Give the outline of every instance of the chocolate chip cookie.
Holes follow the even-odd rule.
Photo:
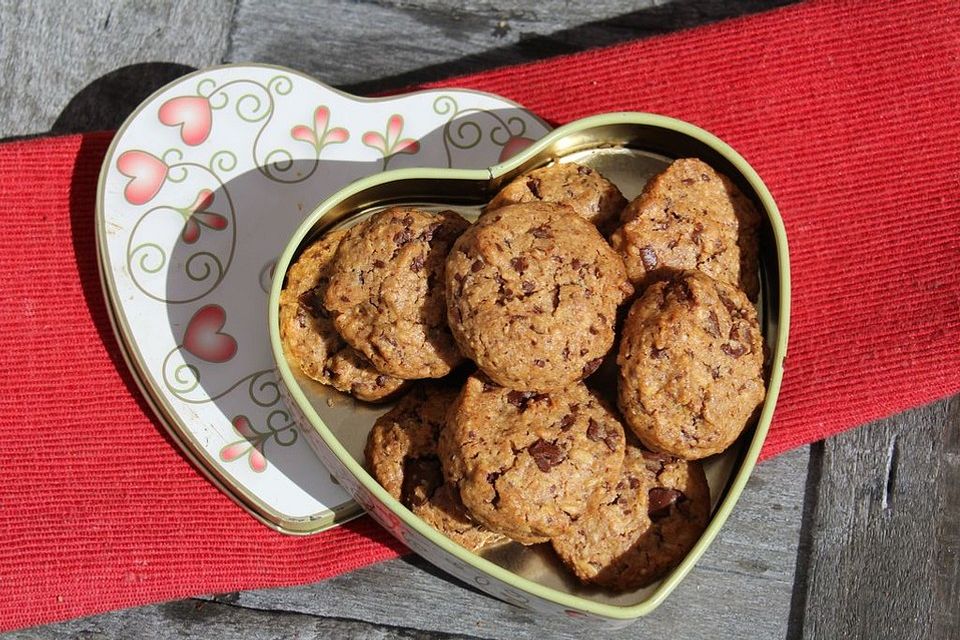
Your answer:
[[[574,163],[557,163],[538,169],[515,179],[506,186],[490,201],[484,211],[490,211],[511,204],[542,201],[569,205],[579,215],[592,223],[605,235],[613,230],[627,201],[617,187],[594,169]]]
[[[347,343],[363,354],[380,371],[399,378],[410,379],[443,377],[461,361],[462,357],[447,327],[443,285],[444,261],[453,242],[470,224],[452,210],[435,213],[413,208],[396,207],[379,212],[351,228],[341,242],[333,261],[324,303],[333,316],[334,326]]]
[[[696,159],[680,159],[672,163],[666,170],[649,181],[642,194],[629,204],[621,215],[622,226],[611,235],[611,243],[624,259],[631,280],[640,290],[657,280],[668,278],[680,270],[698,269],[718,280],[739,286],[754,300],[759,290],[757,234],[760,222],[759,214],[753,205],[726,176],[719,174],[704,162]]]
[[[440,462],[437,453],[437,439],[444,425],[446,412],[457,395],[457,389],[435,385],[419,384],[392,409],[376,421],[368,437],[365,453],[368,468],[373,476],[391,495],[413,511],[417,516],[460,545],[473,550],[505,541],[504,537],[488,530],[471,519],[459,498],[457,491],[444,483]]]
[[[553,393],[524,392],[496,386],[480,373],[469,378],[448,415],[447,427],[440,436],[439,451],[447,481],[459,490],[461,499],[476,520],[522,544],[538,543],[561,533],[584,512],[595,497],[616,483],[622,470],[625,441],[623,429],[616,417],[581,383]]]
[[[513,389],[543,391],[562,388],[594,372],[613,343],[617,306],[632,293],[622,260],[614,253],[594,226],[563,205],[538,202],[507,206],[485,214],[458,239],[446,263],[447,318],[458,345],[494,382]]]
[[[375,402],[389,398],[406,386],[405,381],[383,374],[345,342],[336,331],[331,318],[322,303],[329,280],[330,263],[346,231],[334,231],[309,246],[287,272],[286,285],[280,296],[279,322],[281,338],[288,358],[308,377],[365,401]]]
[[[620,482],[565,532],[551,540],[554,549],[566,565],[582,580],[619,591],[624,591],[646,586],[680,563],[702,534],[710,516],[710,494],[705,475],[698,462],[688,462],[628,445]]]
[[[619,373],[618,388],[619,406],[627,423],[647,448],[689,459],[697,459],[718,453],[730,446],[752,419],[765,394],[763,373],[764,355],[762,337],[755,309],[742,291],[731,285],[716,281],[698,271],[680,273],[674,280],[655,283],[633,305],[625,321],[618,356]]]

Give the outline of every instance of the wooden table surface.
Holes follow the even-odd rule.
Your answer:
[[[317,584],[291,588],[215,595],[116,612],[7,634],[7,638],[112,638],[201,636],[205,638],[547,638],[607,637],[612,638],[960,638],[960,396],[890,418],[760,464],[723,532],[683,584],[654,614],[619,632],[594,632],[564,620],[542,619],[484,596],[413,557],[390,561]],[[756,0],[638,0],[633,3],[500,0],[317,0],[90,1],[86,2],[0,0],[0,140],[34,134],[115,128],[151,91],[190,70],[224,62],[256,61],[292,66],[328,83],[360,94],[677,30],[787,3]]]

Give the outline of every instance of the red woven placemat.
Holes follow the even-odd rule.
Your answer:
[[[790,240],[793,275],[793,322],[784,386],[764,457],[960,390],[960,285],[956,264],[960,254],[960,131],[955,112],[960,101],[960,11],[953,0],[895,2],[815,2],[660,38],[447,81],[443,83],[501,93],[557,123],[608,110],[646,110],[679,117],[709,129],[736,147],[764,178],[780,205]],[[0,630],[189,595],[309,582],[398,554],[402,548],[366,518],[311,538],[290,538],[267,530],[204,480],[164,435],[138,396],[110,331],[96,270],[93,217],[96,177],[110,134],[93,134],[0,145],[0,385]]]

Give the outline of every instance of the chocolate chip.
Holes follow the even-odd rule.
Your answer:
[[[536,238],[543,239],[548,238],[552,238],[553,235],[549,228],[544,225],[530,229],[530,233]]]
[[[534,365],[540,368],[546,367],[545,366],[545,361],[541,359],[534,359],[533,361]]]
[[[570,354],[570,352],[569,345],[565,345],[565,346],[562,352],[562,356],[565,361],[569,360]]]
[[[529,178],[527,181],[526,186],[533,196],[539,200],[543,198],[540,192],[541,180],[534,178]]]
[[[658,360],[665,358],[667,350],[666,348],[660,349],[655,347],[651,347],[650,358]]]
[[[699,243],[701,239],[702,233],[704,229],[703,225],[699,223],[696,223],[693,231],[691,234],[691,240],[695,243]]]
[[[591,360],[583,366],[583,377],[586,377],[594,373],[599,367],[602,363],[603,359],[602,357]]]
[[[693,294],[686,282],[682,280],[674,281],[673,292],[676,298],[680,302],[689,302],[693,300]]]
[[[592,416],[588,421],[588,428],[586,434],[589,439],[596,442],[602,440],[605,435],[604,431],[600,425]]]
[[[522,281],[521,286],[522,289],[525,294],[530,294],[535,291],[535,286],[532,282],[524,280],[526,281]]]
[[[575,270],[579,270],[582,264],[580,260],[577,258],[573,258],[571,262],[571,267]]]
[[[720,331],[719,320],[714,310],[710,310],[707,321],[705,324],[705,329],[712,337],[720,337]]]
[[[570,429],[573,424],[575,420],[575,416],[567,413],[560,421],[559,426],[562,431],[566,431]]]
[[[525,392],[515,390],[511,390],[507,395],[507,401],[519,409],[518,410],[523,413],[531,402],[537,402],[548,397],[547,394],[541,394],[529,391]]]
[[[700,177],[702,181],[707,182],[711,181],[710,180],[710,177],[705,173],[701,173]]]
[[[539,439],[527,449],[539,469],[543,472],[547,472],[552,468],[564,461],[566,457],[562,449],[558,445]]]
[[[721,294],[719,298],[722,304],[726,307],[732,318],[737,318],[741,317],[742,313],[741,309],[731,300],[727,297]]]
[[[482,388],[483,392],[489,392],[494,390],[498,388],[498,387],[494,385],[487,382],[483,382],[483,386]]]
[[[327,311],[323,305],[322,296],[322,292],[317,288],[312,288],[298,296],[298,306],[314,318],[328,317]]]
[[[409,214],[403,218],[402,222],[405,227],[408,227],[412,226],[413,222],[414,222],[413,217]]]
[[[379,387],[383,387],[385,383],[385,377],[382,375],[378,375],[375,379],[375,385]]]
[[[586,355],[588,353],[588,349],[584,348],[581,348],[579,352],[579,354],[581,357]]]
[[[629,481],[629,486],[631,489],[635,489],[639,487],[640,485],[640,481],[634,476],[630,476]]]
[[[653,487],[649,492],[648,512],[651,520],[656,521],[660,520],[668,516],[670,512],[670,506],[679,501],[685,497],[681,491],[659,487]]]
[[[511,259],[510,263],[513,269],[522,275],[528,267],[528,261],[523,257],[517,257],[512,259]]]
[[[539,305],[534,305],[532,309],[535,314],[541,314],[544,312],[543,308]]]
[[[612,430],[607,430],[604,436],[603,440],[606,445],[611,452],[616,452],[620,439],[616,431]]]
[[[472,263],[471,268],[471,272],[475,273],[483,269],[484,265],[483,261],[479,259]]]
[[[394,235],[393,240],[395,244],[401,246],[409,242],[413,239],[413,235],[409,228],[404,228],[403,230],[399,231]]]
[[[599,331],[595,326],[591,325],[588,329],[589,333],[592,335],[598,335]],[[581,355],[585,355],[582,352]]]
[[[419,272],[423,268],[424,264],[424,260],[423,256],[417,256],[411,260],[410,266],[410,270],[415,273]]]
[[[732,344],[725,344],[721,345],[721,351],[727,355],[735,359],[736,359],[748,352],[746,346],[737,342]]]
[[[645,269],[649,271],[654,270],[658,264],[657,254],[653,248],[649,246],[646,246],[640,249],[640,257]]]
[[[423,230],[419,236],[419,239],[426,242],[430,242],[432,240],[435,233],[437,229],[441,227],[441,223],[437,222],[430,225]]]
[[[401,502],[410,507],[422,504],[430,498],[443,481],[440,463],[438,458],[434,456],[425,457],[406,460],[403,466],[403,480],[401,490]]]
[[[577,170],[578,174],[583,175],[590,175],[592,174],[592,170],[588,167],[582,165],[577,167]]]

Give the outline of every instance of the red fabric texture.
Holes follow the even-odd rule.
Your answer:
[[[960,11],[952,0],[907,0],[894,3],[816,2],[668,36],[447,81],[442,84],[499,92],[557,123],[604,111],[643,110],[679,117],[709,129],[737,148],[764,178],[781,208],[790,240],[793,279],[793,317],[785,380],[764,457],[960,390],[960,285],[956,264],[960,254],[960,126],[954,113],[960,100]],[[164,434],[140,398],[112,336],[97,276],[93,218],[97,174],[111,134],[89,134],[0,145],[0,378],[4,387],[0,408],[0,629],[10,629],[190,595],[302,583],[324,578],[401,553],[403,548],[367,518],[316,536],[295,539],[271,531],[247,515],[199,474]]]

